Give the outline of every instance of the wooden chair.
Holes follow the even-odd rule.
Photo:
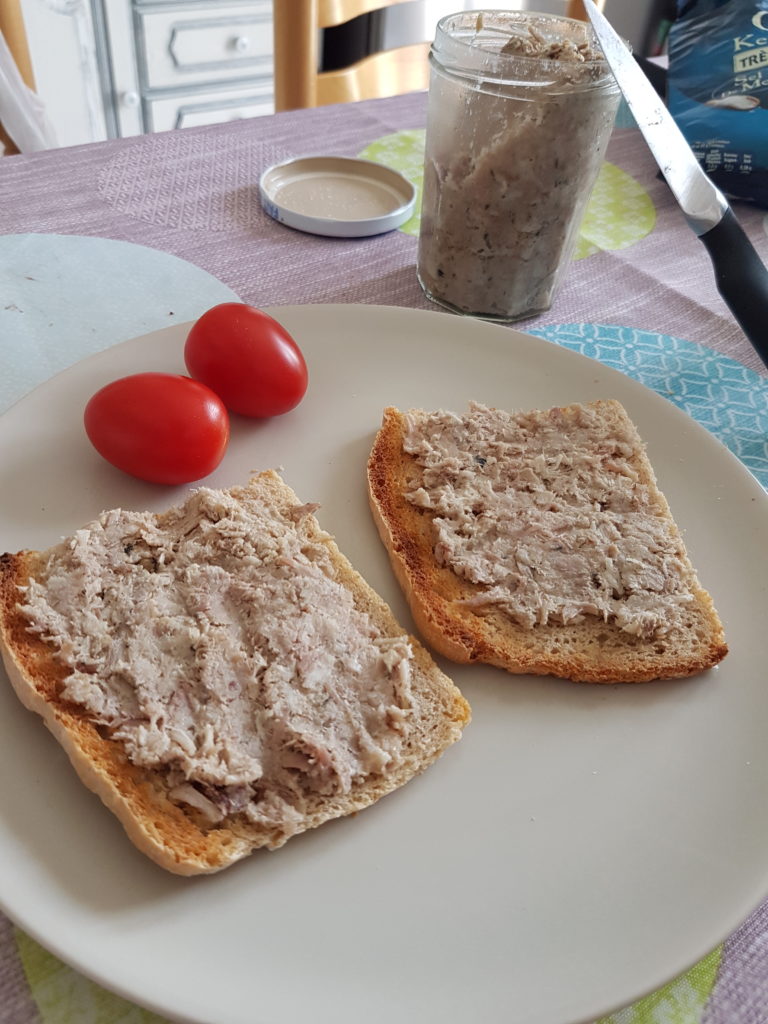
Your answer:
[[[407,0],[277,0],[273,7],[274,33],[275,107],[278,111],[389,96],[426,88],[428,83],[428,41],[371,55],[349,67],[338,70],[319,72],[319,39],[321,30],[339,26],[357,17]]]
[[[408,0],[276,0],[273,6],[275,109],[279,111],[397,95],[427,88],[429,79],[428,54],[431,40],[400,47],[368,56],[347,68],[319,72],[319,37],[322,30],[339,26],[357,17]],[[587,19],[582,0],[567,0],[566,15],[583,20]],[[598,0],[601,9],[605,0]]]
[[[585,1],[591,3],[593,0],[568,0],[566,11],[566,17],[582,20],[587,20],[587,15],[584,6]],[[594,0],[596,6],[602,11],[606,0]]]
[[[0,32],[4,38],[24,82],[30,89],[35,90],[35,85],[25,28],[21,9],[20,0],[0,0]],[[0,123],[0,142],[4,148],[5,155],[16,154],[20,151]]]

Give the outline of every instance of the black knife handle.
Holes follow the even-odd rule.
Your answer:
[[[716,226],[700,236],[709,253],[714,269],[717,288],[750,342],[768,368],[768,271],[730,208]]]

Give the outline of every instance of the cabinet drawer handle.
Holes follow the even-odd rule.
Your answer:
[[[251,42],[248,36],[239,36],[234,39],[232,44],[233,48],[237,53],[244,54],[250,50]]]
[[[127,91],[122,94],[122,105],[129,108],[136,108],[140,102],[140,97],[137,91]]]

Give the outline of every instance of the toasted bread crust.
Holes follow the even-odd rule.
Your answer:
[[[596,620],[566,625],[520,626],[499,610],[485,609],[480,613],[463,603],[482,592],[482,587],[461,578],[436,562],[433,553],[432,517],[429,511],[410,504],[405,497],[417,476],[416,459],[404,451],[405,413],[391,407],[386,409],[368,461],[369,502],[376,525],[422,638],[438,653],[458,663],[482,662],[503,668],[511,673],[550,674],[576,681],[596,683],[639,682],[692,675],[715,665],[728,653],[723,628],[710,596],[694,578],[692,589],[695,598],[684,633],[673,634],[662,641],[641,641],[609,623]],[[658,488],[649,461],[643,456],[636,466],[643,483],[650,489],[658,513],[673,521],[668,505]],[[632,426],[618,402],[595,403],[604,415],[621,418],[624,425]]]
[[[50,646],[28,631],[28,622],[19,611],[20,590],[44,563],[45,553],[24,551],[0,556],[0,649],[11,683],[24,706],[40,715],[66,752],[82,782],[118,817],[131,841],[161,867],[183,876],[218,871],[264,845],[274,849],[287,840],[278,830],[257,826],[238,815],[212,827],[168,798],[162,774],[131,764],[121,743],[107,737],[79,706],[59,698],[66,671]],[[418,711],[404,756],[394,770],[367,778],[342,797],[313,797],[301,831],[365,808],[411,779],[429,766],[458,738],[470,717],[470,707],[450,680],[439,670],[419,641],[412,639],[415,659],[413,689],[418,701]],[[330,548],[338,580],[350,590],[356,603],[387,635],[400,636],[403,632],[386,604],[368,585],[317,525],[316,536]],[[261,474],[252,484],[265,500],[293,506],[301,502],[274,472]]]
[[[121,745],[105,739],[77,706],[59,701],[57,696],[66,675],[65,667],[52,656],[51,648],[27,631],[28,623],[18,611],[19,587],[26,585],[42,562],[41,553],[25,551],[0,556],[0,646],[6,671],[18,697],[28,709],[41,715],[46,725],[65,750],[82,782],[100,797],[119,819],[134,844],[167,869],[182,874],[191,874],[198,870],[214,870],[233,854],[230,844],[243,845],[237,836],[220,836],[221,842],[212,847],[199,827],[184,814],[178,806],[168,801],[151,774],[129,763]]]

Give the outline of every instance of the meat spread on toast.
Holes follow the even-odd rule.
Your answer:
[[[619,402],[604,402],[514,413],[472,404],[467,413],[387,410],[369,462],[369,484],[373,515],[426,638],[441,652],[462,661],[490,661],[512,671],[550,673],[591,681],[638,681],[668,675],[687,675],[716,663],[726,652],[721,625],[709,597],[697,581],[678,528],[656,482],[639,434]]]

